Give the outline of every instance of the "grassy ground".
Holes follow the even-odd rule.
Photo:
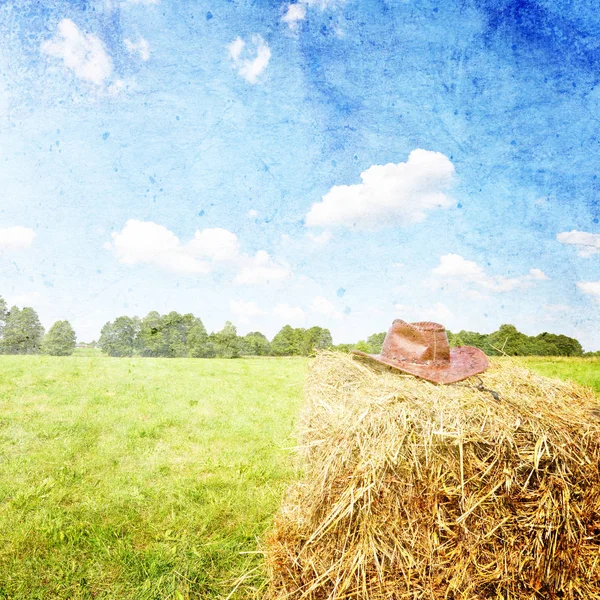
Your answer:
[[[562,379],[571,379],[593,388],[600,394],[600,358],[574,358],[552,357],[520,357],[518,360],[522,362],[528,367],[544,376],[561,378]]]
[[[288,449],[294,443],[290,436],[299,407],[307,363],[305,359],[207,360],[195,359],[110,359],[89,348],[68,358],[0,356],[0,599],[150,599],[227,598],[241,574],[250,573],[231,598],[248,597],[263,580],[256,541],[270,524],[286,484],[294,477]],[[519,358],[541,374],[579,380],[600,390],[600,359]]]
[[[260,555],[240,553],[257,551],[257,537],[263,533],[279,503],[284,486],[293,476],[287,448],[301,397],[306,361],[302,359],[253,360],[113,359],[102,357],[2,357],[0,364],[0,598],[28,600],[58,598],[171,599],[227,597],[236,578],[260,564]],[[251,577],[232,597],[242,597],[261,577],[258,569],[254,582]]]

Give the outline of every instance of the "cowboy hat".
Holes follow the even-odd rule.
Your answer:
[[[453,383],[483,372],[489,365],[488,357],[480,349],[470,346],[450,348],[444,325],[431,322],[408,323],[400,319],[396,319],[387,333],[380,354],[375,355],[353,350],[354,354],[436,383],[446,384]]]

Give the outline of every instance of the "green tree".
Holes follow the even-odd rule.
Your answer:
[[[536,346],[540,350],[539,355],[576,356],[583,356],[583,349],[579,341],[573,338],[560,334],[559,335],[545,332],[535,336]]]
[[[202,357],[207,357],[214,356],[214,348],[208,342],[208,336],[205,328],[202,322],[199,318],[196,318],[194,323],[190,329],[187,336],[187,347],[188,355],[195,358]]]
[[[67,356],[72,354],[75,348],[76,340],[76,334],[69,322],[65,320],[55,322],[43,338],[42,347],[42,353],[55,356]]]
[[[210,335],[214,347],[215,355],[222,358],[238,358],[240,355],[240,344],[236,328],[230,321],[226,321],[224,328],[220,331]]]
[[[318,326],[315,326],[303,331],[300,335],[301,339],[300,353],[305,356],[309,355],[315,351],[332,347],[333,343],[331,334],[329,330]]]
[[[2,352],[8,354],[34,354],[40,352],[44,329],[39,320],[37,313],[33,308],[27,307],[20,309],[14,305],[5,315],[5,318],[1,343]]]
[[[165,356],[167,352],[167,346],[163,331],[163,325],[161,315],[156,311],[152,311],[141,320],[138,348],[141,355],[144,356],[154,357]]]
[[[104,353],[114,357],[133,356],[137,346],[137,338],[141,328],[141,323],[139,319],[126,316],[120,316],[113,323],[108,322],[103,326],[98,344],[101,349]]]
[[[190,330],[194,324],[194,316],[190,313],[182,315],[173,310],[161,318],[163,335],[166,348],[166,357],[184,357],[188,355],[187,338]]]
[[[360,340],[355,344],[354,349],[369,354],[374,353],[372,348],[370,344],[364,340]]]
[[[267,356],[270,352],[270,344],[267,338],[261,332],[250,332],[240,339],[241,345],[241,352],[243,355],[256,356]]]
[[[381,352],[382,346],[387,332],[382,332],[378,333],[372,335],[367,338],[367,343],[371,350],[367,353],[378,354]]]
[[[301,354],[302,336],[305,329],[294,329],[289,325],[285,325],[274,337],[271,343],[271,353],[276,356],[292,356]]]

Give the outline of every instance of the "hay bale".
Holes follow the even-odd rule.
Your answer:
[[[599,404],[592,391],[575,384],[542,377],[514,364],[495,360],[481,378],[483,386],[501,394],[497,402],[490,393],[471,387],[480,382],[476,377],[453,385],[441,386],[364,363],[345,354],[324,352],[314,360],[307,385],[307,406],[303,416],[300,437],[304,476],[288,493],[267,544],[266,555],[270,578],[270,599],[412,599],[600,599],[600,421],[594,413]]]

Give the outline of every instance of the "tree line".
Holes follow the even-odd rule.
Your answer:
[[[354,344],[334,345],[330,331],[323,327],[294,328],[289,325],[283,326],[271,341],[261,332],[255,331],[242,336],[238,335],[236,327],[228,320],[220,331],[208,333],[201,319],[190,313],[182,314],[173,311],[164,315],[152,310],[145,318],[121,316],[103,326],[99,340],[89,345],[97,346],[108,356],[235,358],[245,356],[308,356],[316,350],[329,348],[348,352],[355,349],[374,354],[380,353],[386,332],[376,333]],[[67,320],[56,321],[46,333],[36,312],[32,307],[19,308],[15,306],[8,309],[5,301],[0,296],[0,354],[45,354],[63,356],[72,354],[76,345],[76,333]],[[457,333],[447,332],[451,346],[476,346],[489,355],[586,356],[600,356],[600,351],[584,353],[580,343],[575,339],[567,336],[545,332],[535,336],[529,336],[518,331],[514,325],[506,324],[493,333],[485,334],[463,330]]]
[[[131,356],[135,355],[149,357],[236,358],[242,356],[307,356],[316,350],[333,347],[332,337],[328,329],[314,326],[308,329],[284,326],[270,342],[263,333],[256,331],[239,337],[236,327],[228,320],[220,331],[208,333],[201,319],[190,313],[182,314],[173,311],[164,315],[152,310],[145,318],[122,316],[105,324],[102,329],[98,345],[103,352],[111,356]]]

